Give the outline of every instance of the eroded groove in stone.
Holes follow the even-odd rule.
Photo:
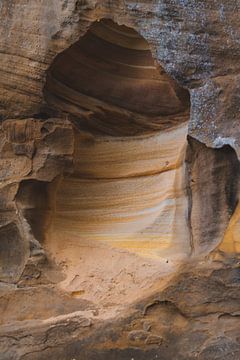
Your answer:
[[[187,158],[189,173],[189,184],[191,191],[192,202],[191,219],[195,252],[198,253],[211,251],[218,247],[224,239],[223,245],[219,247],[227,249],[231,251],[235,246],[237,250],[239,238],[234,233],[237,229],[239,220],[238,209],[240,177],[240,165],[235,151],[229,146],[225,146],[220,149],[211,149],[193,138],[189,137],[189,145],[187,153]],[[229,225],[229,221],[234,213],[234,217]],[[225,239],[224,234],[227,229]]]

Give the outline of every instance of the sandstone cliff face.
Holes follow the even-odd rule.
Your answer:
[[[122,1],[87,0],[47,1],[3,0],[0,7],[0,117],[0,302],[1,306],[0,343],[0,359],[167,359],[186,360],[239,359],[240,272],[239,267],[240,238],[239,181],[240,129],[238,92],[239,62],[239,3],[228,1]]]

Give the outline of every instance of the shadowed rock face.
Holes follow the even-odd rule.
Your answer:
[[[83,128],[88,128],[92,131],[97,131],[116,136],[121,135],[129,136],[129,135],[163,129],[186,121],[186,113],[189,108],[189,99],[188,92],[177,85],[154,61],[147,42],[134,30],[125,26],[120,26],[110,20],[102,20],[93,24],[84,36],[68,49],[57,56],[49,70],[45,90],[45,95],[48,102],[54,106],[73,115],[80,117],[78,120]]]
[[[1,67],[0,86],[0,266],[0,347],[1,359],[113,359],[236,360],[240,358],[239,335],[239,254],[240,250],[239,173],[239,121],[238,117],[239,27],[237,5],[230,0],[221,2],[147,1],[109,1],[99,0],[46,2],[3,0],[0,11],[0,63]]]
[[[208,253],[216,248],[223,239],[223,235],[231,217],[235,211],[239,200],[239,185],[240,165],[235,152],[230,146],[225,146],[220,149],[212,149],[189,137],[189,144],[187,158],[188,168],[190,176],[189,179],[189,184],[191,195],[191,218],[192,234],[194,241],[193,245],[196,252],[201,252]]]
[[[115,25],[111,20],[102,20],[99,22],[95,23],[81,39],[70,48],[57,57],[50,71],[47,86],[48,91],[54,95],[61,97],[66,101],[75,95],[75,102],[78,106],[82,104],[84,110],[87,105],[84,101],[84,95],[88,96],[131,111],[151,116],[175,114],[184,109],[184,104],[181,104],[173,87],[173,83],[164,72],[160,73],[156,67],[147,43],[140,35],[128,27]],[[65,94],[61,93],[65,88]],[[69,96],[67,93],[69,87]]]

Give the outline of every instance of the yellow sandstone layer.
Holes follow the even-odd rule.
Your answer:
[[[59,180],[55,197],[55,206],[51,229],[48,235],[48,246],[51,246],[51,241],[64,241],[68,247],[72,242],[80,244],[107,242],[111,247],[120,248],[147,256],[155,257],[161,255],[162,251],[171,251],[175,254],[187,252],[189,246],[187,222],[187,202],[184,185],[184,163],[186,139],[186,125],[184,124],[170,131],[158,132],[152,134],[125,138],[105,136],[92,137],[91,141],[82,139],[81,132],[76,131],[75,142],[74,167],[74,173]]]
[[[240,205],[239,203],[231,219],[228,227],[225,234],[223,241],[219,247],[219,250],[230,254],[240,254]]]

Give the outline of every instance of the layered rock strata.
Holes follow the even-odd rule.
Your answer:
[[[37,2],[29,1],[3,0],[0,9],[0,111],[1,117],[0,142],[0,304],[2,311],[0,331],[1,359],[120,359],[163,359],[190,360],[239,359],[239,221],[239,119],[238,115],[239,39],[238,5],[232,1],[213,2],[187,1],[106,1],[102,0]]]
[[[161,69],[156,67],[147,42],[135,31],[125,26],[120,26],[109,20],[102,20],[93,24],[85,35],[76,43],[56,58],[49,70],[45,90],[46,100],[55,108],[66,113],[69,118],[73,120],[76,127],[74,141],[73,167],[71,175],[63,176],[59,181],[54,196],[56,200],[52,225],[48,235],[48,243],[67,243],[87,245],[89,241],[107,241],[109,245],[152,256],[158,256],[162,250],[172,249],[175,254],[188,252],[190,247],[186,216],[187,209],[186,192],[184,181],[184,162],[186,146],[186,126],[189,100],[187,91],[182,89]],[[175,235],[179,227],[183,228],[181,234]]]

